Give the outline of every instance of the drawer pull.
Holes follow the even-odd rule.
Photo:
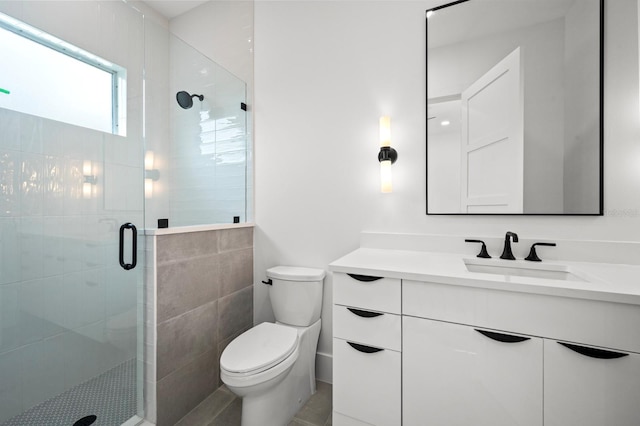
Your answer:
[[[486,330],[474,329],[474,330],[487,337],[493,340],[505,343],[517,343],[525,341],[531,339],[527,337],[517,336],[511,335],[488,331]]]
[[[630,355],[629,354],[588,347],[581,346],[562,342],[556,342],[562,345],[573,351],[585,356],[593,358],[602,359],[615,359],[623,357]]]
[[[365,275],[354,274],[348,273],[347,275],[356,280],[364,282],[370,282],[382,279],[382,277],[369,276]]]
[[[367,353],[374,353],[379,352],[384,350],[384,349],[358,344],[347,341],[348,344],[355,349],[360,352]]]
[[[367,318],[377,317],[383,315],[383,313],[361,310],[353,308],[347,308],[349,311],[356,315],[360,317]]]

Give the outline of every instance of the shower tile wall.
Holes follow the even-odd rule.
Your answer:
[[[194,97],[193,107],[185,111],[172,101],[170,111],[171,141],[169,154],[171,159],[170,208],[170,220],[179,226],[212,223],[232,223],[235,215],[242,223],[246,222],[247,176],[247,151],[246,112],[241,109],[241,102],[246,102],[246,86],[244,82],[177,37],[171,35],[169,47],[171,61],[170,68],[170,86],[172,95],[181,90],[204,95],[203,102]]]
[[[142,173],[142,150],[139,140],[142,133],[142,18],[122,2],[50,2],[2,1],[0,10],[127,68],[128,74],[128,137],[116,136],[0,108],[0,423],[35,405],[99,374],[135,356],[135,345],[124,349],[114,343],[109,324],[136,324],[136,291],[141,291],[143,283],[119,267],[117,246],[106,241],[117,241],[118,224],[126,222],[142,223],[142,179],[126,180]],[[90,194],[83,195],[83,165],[90,161],[97,181]],[[115,200],[127,200],[125,206]]]
[[[148,330],[153,329],[156,336],[156,342],[148,341],[147,351],[152,351],[155,343],[155,361],[150,361],[146,369],[148,388],[154,388],[156,401],[148,401],[148,419],[157,421],[158,426],[174,424],[218,388],[221,383],[219,376],[219,358],[222,351],[230,341],[253,325],[253,228],[249,226],[238,228],[154,236],[155,242],[154,257],[156,278],[155,291],[148,291]],[[151,311],[153,300],[155,300],[155,313]]]
[[[246,102],[246,87],[245,83],[189,45],[168,32],[165,28],[149,23],[146,30],[148,71],[146,75],[148,87],[154,90],[147,95],[148,119],[146,149],[154,154],[153,168],[159,172],[159,177],[149,184],[153,185],[146,198],[146,223],[153,227],[159,218],[169,218],[169,226],[185,226],[218,223],[232,223],[236,215],[242,224],[253,218],[248,209],[248,196],[250,151],[248,145],[246,121],[248,112],[241,110],[241,102]],[[183,109],[176,103],[176,94],[179,90],[205,96],[202,102],[196,97],[191,108]]]

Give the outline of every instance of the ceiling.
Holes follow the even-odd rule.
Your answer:
[[[168,19],[171,19],[183,14],[192,9],[209,1],[210,0],[143,0],[148,6],[155,10]]]

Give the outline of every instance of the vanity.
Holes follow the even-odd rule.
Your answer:
[[[476,255],[362,247],[331,263],[333,274],[333,344],[334,348],[333,425],[475,425],[616,426],[640,424],[640,284],[640,266],[568,261],[529,262],[524,260],[478,259]]]

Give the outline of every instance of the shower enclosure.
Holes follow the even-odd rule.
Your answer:
[[[2,65],[0,109],[0,419],[2,426],[91,424],[120,425],[142,411],[142,342],[141,338],[142,313],[139,302],[143,293],[143,269],[134,264],[144,264],[143,249],[136,253],[136,229],[144,230],[143,163],[143,124],[144,16],[139,12],[120,2],[86,2],[81,8],[74,2],[37,3],[16,1],[0,3],[5,25],[14,34],[32,38],[49,49],[33,59],[41,65],[32,67],[33,76],[60,82],[39,90],[48,91],[44,100],[28,99],[27,90],[37,83],[26,82],[28,71],[14,78],[4,72],[8,64]],[[52,105],[52,111],[80,107],[81,112],[100,114],[106,107],[82,88],[84,76],[74,69],[50,66],[44,57],[52,51],[79,65],[104,66],[107,62],[119,65],[106,84],[113,84],[113,106],[107,97],[107,120],[115,124],[96,131],[88,125],[19,110],[16,100]],[[99,17],[100,25],[80,23],[84,17]],[[10,60],[23,61],[18,51]],[[117,36],[125,27],[126,37]]]
[[[154,271],[145,268],[145,231],[157,227],[158,219],[169,219],[169,226],[245,221],[250,215],[247,211],[248,152],[244,109],[245,84],[122,1],[59,1],[43,2],[13,1],[0,3],[0,13],[19,20],[84,51],[118,65],[124,73],[114,77],[114,120],[121,124],[112,133],[16,110],[9,101],[22,95],[0,72],[0,281],[0,425],[54,426],[135,424],[145,416],[148,400],[144,386],[153,352],[152,336],[145,338],[153,307],[145,275]],[[177,104],[175,94],[182,90],[205,96],[186,111]],[[73,85],[66,85],[63,93],[78,91]],[[55,73],[43,66],[36,70],[41,73]],[[83,101],[90,110],[91,99],[87,96]]]

